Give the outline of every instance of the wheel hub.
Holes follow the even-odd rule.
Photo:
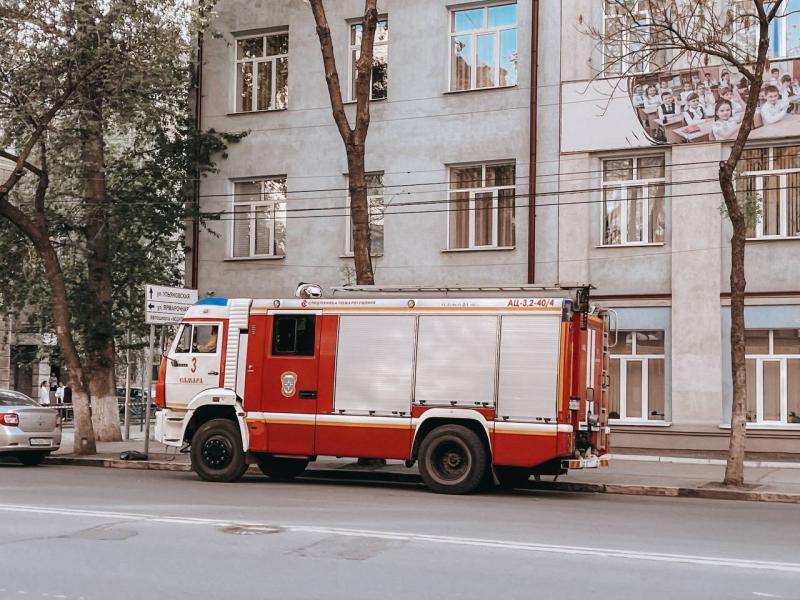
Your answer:
[[[442,444],[435,453],[433,463],[434,468],[439,478],[443,480],[450,481],[457,480],[463,477],[469,469],[469,457],[465,449],[458,444],[450,442]]]
[[[208,467],[215,469],[221,469],[227,466],[231,462],[233,454],[231,446],[225,438],[215,436],[208,439],[204,444],[202,450],[202,454],[203,460]]]

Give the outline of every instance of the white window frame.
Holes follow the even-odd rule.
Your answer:
[[[351,258],[354,254],[354,250],[352,242],[352,230],[350,196],[348,195],[345,208],[345,239],[344,252],[343,256]],[[381,176],[381,194],[367,195],[368,208],[370,217],[372,216],[374,207],[380,205],[385,210],[385,196],[383,192],[383,172],[365,173],[365,177],[376,176]],[[385,249],[385,211],[384,214],[384,248],[379,252],[373,252],[370,247],[370,256],[382,256]],[[369,223],[371,232],[371,219]],[[372,237],[370,241],[372,244]]]
[[[790,10],[789,5],[790,0],[784,0],[784,1],[773,21],[773,25],[770,29],[770,37],[773,33],[777,33],[778,50],[778,54],[772,54],[772,42],[770,45],[769,59],[783,59],[800,56],[800,51],[790,54],[788,53],[787,44],[787,14],[793,14],[796,10],[800,9],[800,6],[795,7]]]
[[[233,48],[234,65],[233,82],[233,112],[237,114],[245,114],[253,112],[264,112],[288,110],[288,59],[289,55],[288,51],[282,54],[266,56],[266,41],[269,36],[289,35],[288,28],[279,31],[242,36],[237,36],[234,41]],[[252,108],[248,111],[238,109],[238,92],[237,88],[239,72],[241,65],[247,63],[251,63],[254,85],[252,92]],[[270,104],[272,108],[264,109],[258,109],[258,64],[272,62],[270,71],[271,75],[270,88]],[[287,97],[286,106],[276,108],[277,84],[277,61],[284,58],[287,62]],[[262,38],[262,57],[238,59],[238,43],[244,40]]]
[[[514,210],[513,214],[516,215],[516,161],[501,161],[496,162],[451,165],[448,169],[448,176],[453,169],[481,167],[481,182],[486,181],[486,171],[488,167],[507,165],[513,165],[515,169],[515,183],[511,185],[467,188],[452,188],[452,176],[449,176],[447,203],[446,247],[448,251],[458,251],[496,249],[513,249],[515,246],[499,246],[498,243],[500,223],[499,218],[499,190],[509,189],[513,191]],[[450,197],[451,193],[469,193],[468,224],[468,247],[450,248]],[[493,220],[492,241],[491,245],[475,245],[475,220],[476,216],[475,197],[476,193],[487,193],[492,192],[492,212]],[[514,218],[511,223],[513,235],[516,240],[516,219]]]
[[[240,260],[264,258],[281,258],[285,255],[276,252],[278,244],[275,236],[276,232],[276,224],[280,220],[277,213],[283,212],[285,221],[287,194],[283,198],[263,199],[268,196],[275,196],[275,193],[269,193],[264,189],[263,184],[269,181],[283,181],[285,186],[287,180],[286,176],[275,176],[233,181],[232,203],[229,252],[229,258]],[[247,218],[249,230],[249,252],[247,256],[235,256],[235,224],[237,217],[236,207],[248,206]],[[252,228],[254,223],[258,218],[258,208],[266,208],[270,209],[267,214],[272,214],[267,218],[270,240],[269,253],[256,254],[256,235]],[[236,202],[236,184],[262,183],[262,189],[260,193],[262,200],[251,202]],[[281,204],[285,205],[281,212]]]
[[[638,348],[637,333],[647,331],[658,331],[663,334],[665,347],[666,345],[666,334],[664,330],[656,329],[640,329],[638,330],[626,330],[625,334],[631,333],[632,337],[631,354],[609,354],[609,361],[619,359],[619,404],[620,414],[619,419],[611,419],[612,422],[625,424],[640,423],[650,424],[666,422],[667,404],[666,389],[662,390],[664,397],[664,415],[658,419],[649,419],[649,360],[663,360],[666,368],[666,346],[664,354],[637,354]],[[641,412],[642,417],[627,417],[627,362],[641,362],[642,375],[641,390],[642,399]]]
[[[350,43],[348,53],[348,60],[349,72],[348,76],[349,102],[356,102],[356,81],[354,75],[355,68],[354,57],[354,52],[360,51],[362,45],[352,43],[354,28],[363,24],[362,20],[357,22],[351,22],[348,33]],[[389,43],[388,32],[388,16],[383,16],[378,18],[378,23],[382,22],[386,23],[387,39],[379,42],[376,38],[373,44],[373,52],[375,47],[386,47],[387,69],[387,88],[386,97],[376,99],[372,97],[372,73],[370,79],[370,101],[379,101],[388,100],[388,47]]]
[[[635,43],[640,43],[629,38],[631,33],[629,27],[625,26],[624,30],[626,34],[621,42],[622,46],[622,60],[613,65],[607,64],[607,58],[605,49],[602,49],[603,63],[603,74],[607,76],[635,75],[646,74],[653,71],[653,64],[649,61],[640,69],[635,69],[636,63],[625,59],[631,55],[627,49]],[[614,19],[624,19],[625,15],[609,15],[607,11],[610,0],[601,0],[603,4],[603,21],[602,28],[604,39],[608,31],[608,22]],[[631,12],[641,15],[640,21],[644,22],[648,22],[648,15],[646,7],[648,1],[634,0],[634,8]],[[644,43],[641,47],[646,48],[648,43]]]
[[[650,241],[650,186],[660,184],[664,185],[664,194],[666,198],[667,173],[666,156],[662,154],[649,154],[641,156],[632,156],[606,157],[601,160],[601,221],[600,246],[607,247],[653,245],[663,245],[664,241]],[[606,240],[606,190],[621,188],[623,193],[618,201],[621,202],[621,234],[619,243],[612,243]],[[628,241],[628,192],[629,188],[640,188],[642,194],[641,198],[643,202],[642,221],[643,240]],[[633,179],[605,182],[605,162],[618,160],[633,160]],[[645,158],[653,158],[656,157],[664,157],[664,176],[659,178],[637,179],[639,171],[639,160]],[[665,230],[664,235],[666,239],[666,207],[664,207]]]
[[[747,238],[753,240],[800,239],[800,229],[797,236],[788,236],[788,174],[800,173],[800,168],[788,169],[774,169],[775,148],[783,148],[779,146],[769,146],[768,165],[766,170],[742,171],[742,177],[756,178],[756,190],[758,207],[762,217],[758,219],[755,225],[755,236]],[[763,190],[765,177],[779,177],[779,211],[780,217],[778,234],[764,234],[764,222],[763,218],[764,200]],[[788,147],[794,148],[800,153],[800,145]],[[762,150],[768,147],[748,148],[749,149]]]
[[[518,86],[519,70],[519,64],[516,65],[517,72],[514,85],[499,85],[500,67],[500,54],[502,31],[515,30],[517,34],[517,50],[519,54],[519,5],[517,0],[505,0],[478,4],[473,6],[459,6],[451,8],[449,12],[448,63],[448,84],[447,89],[451,92],[462,92],[480,90],[511,88]],[[472,39],[470,85],[467,89],[461,90],[455,89],[453,78],[453,46],[455,37],[460,37],[466,35],[470,35]],[[496,41],[494,52],[493,72],[495,73],[495,85],[477,88],[477,36],[491,33],[496,33]],[[474,9],[482,9],[484,13],[485,28],[456,33],[454,29],[455,19],[455,13]],[[517,22],[513,25],[508,25],[497,27],[489,27],[488,22],[488,10],[495,6],[517,5]]]
[[[781,425],[791,424],[788,421],[788,360],[800,360],[800,354],[774,354],[774,337],[775,329],[768,329],[769,337],[768,354],[746,354],[745,360],[756,360],[756,421],[747,421],[752,424]],[[780,398],[780,420],[764,420],[763,372],[763,366],[765,362],[778,362],[780,366],[779,382]]]

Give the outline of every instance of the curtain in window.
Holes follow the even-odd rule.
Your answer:
[[[627,418],[642,418],[642,382],[643,378],[642,367],[642,361],[634,360],[629,360],[626,364],[626,414]]]
[[[762,201],[762,215],[763,233],[765,236],[774,235],[780,235],[780,176],[763,176]]]
[[[493,231],[493,192],[481,192],[475,194],[475,222],[474,241],[476,246],[487,246],[492,245]]]
[[[755,359],[746,359],[746,418],[747,422],[757,422],[756,377],[756,371],[757,363]]]
[[[665,380],[664,375],[665,363],[664,359],[656,359],[652,358],[648,360],[648,413],[647,418],[650,420],[665,420]]]
[[[774,360],[763,361],[763,378],[762,382],[763,398],[763,420],[768,421],[779,421],[781,416],[780,409],[780,361]]]
[[[515,243],[515,220],[514,216],[515,204],[515,189],[502,189],[498,191],[498,246],[512,247]]]
[[[469,247],[469,192],[454,192],[450,194],[449,213],[450,220],[449,227],[449,248],[456,249]]]
[[[790,173],[786,176],[787,180],[786,190],[787,206],[787,236],[794,237],[800,236],[800,173]]]
[[[787,359],[787,421],[790,423],[800,423],[800,359]]]

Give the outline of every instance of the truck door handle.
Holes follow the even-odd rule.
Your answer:
[[[217,371],[212,371],[207,373],[210,375],[219,375],[219,372]]]
[[[299,391],[299,398],[302,399],[316,399],[317,397],[317,391],[315,390],[303,390]]]

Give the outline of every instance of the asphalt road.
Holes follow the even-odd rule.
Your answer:
[[[187,473],[53,466],[27,468],[0,463],[0,599],[245,599],[475,598],[496,599],[717,599],[800,598],[800,509],[794,505],[523,491],[458,497],[433,495],[416,485],[313,481],[277,483],[253,476],[238,484],[208,484]]]

